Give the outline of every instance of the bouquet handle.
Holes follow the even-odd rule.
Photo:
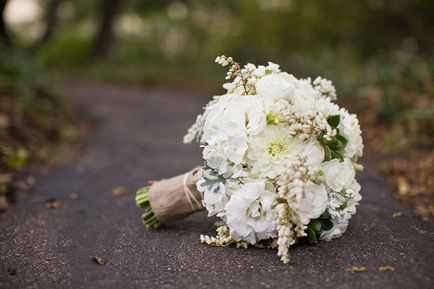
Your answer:
[[[185,173],[168,179],[165,179],[155,182],[150,186],[139,189],[136,196],[136,202],[139,207],[145,208],[145,212],[143,215],[143,220],[146,226],[151,227],[155,227],[185,218],[195,212],[203,210],[202,200],[203,198],[202,193],[197,190],[196,184],[202,176],[202,170],[199,166]]]

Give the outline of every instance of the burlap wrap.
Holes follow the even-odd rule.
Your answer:
[[[184,174],[174,177],[168,179],[164,179],[154,183],[150,188],[149,194],[150,198],[150,204],[151,208],[158,220],[167,223],[184,218],[195,212],[203,210],[202,200],[203,198],[201,193],[197,190],[196,185],[197,181],[202,177],[202,171],[200,168],[196,168]]]

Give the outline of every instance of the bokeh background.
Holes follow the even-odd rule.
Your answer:
[[[397,196],[424,218],[432,220],[434,215],[434,81],[434,0],[362,0],[358,1],[270,0],[188,0],[181,1],[123,0],[0,0],[0,138],[0,209],[6,209],[13,200],[13,192],[27,187],[15,181],[33,165],[50,163],[60,149],[78,141],[81,135],[80,113],[63,98],[63,85],[73,82],[88,83],[121,83],[125,85],[156,85],[164,87],[198,91],[205,95],[222,93],[221,85],[225,72],[213,62],[216,56],[223,54],[232,56],[241,63],[250,62],[260,64],[269,61],[281,64],[282,69],[300,77],[315,77],[319,75],[331,79],[337,88],[340,103],[360,116],[366,146],[364,163],[382,173],[394,186]]]

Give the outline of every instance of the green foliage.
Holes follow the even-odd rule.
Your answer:
[[[53,72],[62,71],[73,71],[79,68],[82,69],[87,67],[91,60],[89,57],[89,52],[91,45],[91,43],[88,35],[81,33],[77,28],[69,29],[68,33],[62,34],[55,38],[42,49],[38,53],[38,61]]]
[[[307,232],[307,239],[308,243],[312,245],[318,243],[318,239],[323,231],[327,231],[333,228],[333,224],[328,214],[323,214],[317,219],[311,220],[309,224],[308,225],[306,232]]]
[[[427,0],[409,1],[347,1],[281,0],[277,1],[215,0],[149,1],[133,0],[124,4],[122,13],[115,24],[117,42],[108,59],[101,61],[89,58],[89,52],[96,28],[98,9],[97,3],[79,1],[71,2],[73,14],[60,22],[53,40],[38,53],[38,59],[45,68],[58,74],[88,79],[170,85],[183,85],[206,90],[213,93],[221,92],[222,72],[213,61],[216,55],[224,54],[233,56],[241,63],[252,62],[261,64],[271,61],[281,64],[283,69],[300,77],[315,77],[320,75],[332,80],[337,88],[339,98],[351,97],[356,101],[364,102],[375,99],[378,107],[373,110],[382,122],[399,123],[414,136],[434,130],[433,111],[434,84],[432,77],[434,73],[434,36],[434,19],[429,12],[434,10],[434,1]],[[327,158],[340,158],[339,150],[332,147],[345,144],[342,138],[333,144],[327,144],[326,152]]]
[[[340,122],[340,115],[332,115],[327,118],[328,123],[332,128],[337,130],[337,135],[331,139],[326,139],[324,136],[324,131],[319,134],[318,140],[323,147],[324,151],[324,156],[325,162],[335,158],[343,160],[343,153],[344,149],[348,142],[346,138],[339,134],[339,129],[337,128]]]
[[[16,170],[22,169],[25,165],[27,165],[29,159],[29,155],[28,150],[22,147],[18,147],[17,149],[13,150],[8,154],[5,157],[5,162],[8,167],[13,169]]]
[[[72,140],[74,136],[74,126],[70,123],[71,113],[57,96],[52,84],[41,67],[35,63],[29,55],[18,49],[14,50],[0,47],[0,137],[0,173],[10,174],[15,171],[24,169],[31,161],[43,160],[49,157],[49,152],[63,141]],[[0,184],[2,188],[8,187],[4,184]]]
[[[205,165],[204,169],[206,172],[205,176],[203,177],[204,181],[202,184],[203,187],[207,187],[207,190],[212,191],[216,193],[218,193],[219,189],[219,184],[221,183],[225,184],[227,180],[223,176],[219,175],[217,171]]]

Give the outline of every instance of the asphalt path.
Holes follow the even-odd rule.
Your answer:
[[[139,87],[76,84],[66,87],[66,94],[97,122],[86,146],[79,156],[53,171],[37,183],[33,190],[18,202],[17,206],[0,216],[0,288],[334,288],[434,288],[434,233],[433,226],[417,217],[393,198],[390,187],[373,171],[368,169],[359,176],[363,199],[344,236],[331,242],[322,242],[315,246],[300,244],[291,249],[292,259],[290,265],[282,264],[273,249],[246,249],[209,247],[200,243],[199,234],[214,234],[214,220],[203,213],[199,213],[161,230],[146,230],[140,221],[141,210],[134,205],[134,191],[149,179],[157,179],[181,173],[202,162],[198,145],[182,145],[182,136],[206,102],[206,97],[188,92]],[[60,200],[58,208],[47,208],[46,201],[50,199]],[[354,266],[366,268],[363,272],[350,273],[345,270]],[[90,256],[95,256],[108,263],[100,266]],[[379,271],[380,266],[393,266],[393,271]],[[113,196],[112,190],[117,187],[116,191],[120,196]],[[402,213],[399,217],[393,217],[393,213]]]

